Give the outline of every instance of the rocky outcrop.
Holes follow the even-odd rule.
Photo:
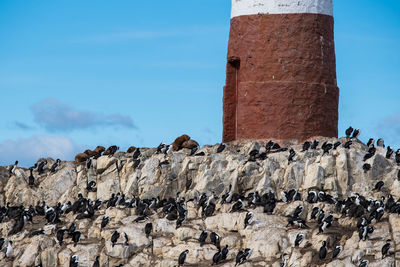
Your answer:
[[[220,266],[234,266],[238,251],[250,247],[253,251],[251,258],[242,266],[279,266],[286,259],[288,266],[358,266],[360,259],[367,259],[371,262],[370,266],[400,266],[400,258],[394,252],[400,250],[400,218],[398,214],[385,213],[380,222],[374,222],[375,231],[364,241],[358,240],[357,219],[337,213],[335,205],[326,202],[310,203],[305,201],[309,190],[323,191],[338,200],[359,194],[365,197],[378,200],[391,194],[397,200],[400,196],[400,181],[396,180],[399,167],[393,159],[386,159],[386,149],[378,147],[375,155],[366,161],[372,168],[366,172],[362,168],[367,147],[356,140],[350,150],[341,146],[324,155],[321,149],[302,151],[300,144],[292,146],[296,153],[293,162],[288,162],[289,151],[275,151],[267,153],[267,158],[250,159],[249,153],[256,149],[260,155],[267,150],[262,143],[228,144],[224,152],[216,153],[218,145],[202,147],[198,152],[204,152],[204,156],[191,156],[190,148],[158,154],[154,148],[141,148],[140,164],[136,167],[131,153],[117,153],[112,156],[103,156],[93,161],[91,167],[71,162],[62,162],[57,173],[51,174],[48,170],[40,176],[35,170],[36,187],[28,187],[29,170],[18,168],[11,176],[5,167],[0,167],[0,199],[2,207],[8,202],[13,206],[22,205],[27,208],[45,201],[50,206],[76,200],[79,193],[91,200],[99,199],[104,201],[102,206],[91,219],[76,219],[76,214],[70,213],[60,216],[61,223],[46,223],[44,216],[34,216],[32,222],[27,222],[22,231],[14,235],[7,235],[14,224],[14,220],[6,218],[0,223],[1,236],[13,242],[14,251],[11,258],[5,258],[4,247],[0,255],[0,266],[7,266],[68,266],[71,255],[77,255],[81,266],[91,266],[98,255],[101,266],[175,266],[180,252],[189,249],[186,261],[191,266],[209,266],[217,250],[208,238],[202,247],[197,240],[202,231],[215,232],[221,237],[220,246],[228,245],[231,250]],[[121,206],[107,208],[106,200],[120,192],[125,195],[125,200],[158,198],[165,199],[178,197],[186,199],[187,218],[180,227],[176,229],[176,222],[168,220],[160,209],[146,213],[150,220],[143,222],[133,222],[138,217],[137,209]],[[233,203],[221,204],[221,197],[231,185],[234,193],[245,196],[256,191],[261,195],[271,192],[281,200],[281,192],[296,188],[302,195],[302,199],[290,203],[278,202],[272,214],[264,213],[264,207],[247,205],[244,209],[255,213],[252,222],[246,228],[244,224],[246,211],[230,213]],[[316,221],[310,219],[310,213],[315,206],[322,208],[326,214],[332,212],[334,219],[333,225],[320,235]],[[73,221],[82,235],[76,247],[66,234],[63,246],[59,245],[55,237],[57,230],[69,227]],[[202,193],[215,196],[216,209],[212,216],[205,217],[197,206],[197,201]],[[287,225],[288,219],[299,205],[305,208],[301,216],[309,228],[300,229]],[[380,250],[387,239],[392,239],[391,254],[382,260]],[[114,247],[110,240],[114,231],[125,232],[129,238],[127,243],[120,237]],[[328,256],[324,261],[318,258],[318,250],[325,239],[328,244]],[[332,251],[339,244],[345,249],[336,259],[332,260]],[[305,238],[298,248],[294,246],[295,237],[302,232]],[[147,238],[144,232],[144,226],[151,221],[154,229]],[[97,182],[97,192],[89,192],[86,188],[90,181]],[[103,216],[110,216],[110,222],[105,228],[100,227]],[[372,190],[378,181],[383,181],[384,185],[381,191]],[[45,235],[29,236],[37,229],[44,229]],[[339,140],[329,139],[333,143]]]

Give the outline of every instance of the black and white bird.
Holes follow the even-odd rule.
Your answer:
[[[105,228],[110,221],[110,217],[108,216],[103,216],[101,224],[101,229]]]
[[[334,250],[333,249],[332,259],[336,258],[343,250],[343,247],[341,246],[336,246]]]
[[[183,251],[179,256],[178,261],[178,267],[183,266],[185,262],[187,255],[189,252],[189,250],[187,250]]]
[[[252,212],[247,212],[245,217],[244,224],[244,228],[248,227],[246,226],[249,225],[250,225],[254,216],[254,213]]]
[[[377,141],[377,146],[380,147],[385,148],[384,140],[381,138],[380,137]]]
[[[220,236],[214,232],[211,232],[210,235],[210,239],[212,244],[214,244],[218,249],[220,246]]]
[[[31,188],[32,187],[35,185],[35,179],[33,175],[33,169],[32,167],[29,169],[30,173],[30,174],[28,178],[28,184]]]
[[[223,152],[226,147],[227,146],[223,143],[221,143],[218,147],[216,152],[219,153]]]
[[[318,207],[314,207],[312,210],[310,217],[311,220],[315,219],[313,220],[315,220],[321,211],[322,210]]]
[[[327,252],[327,243],[328,242],[324,241],[323,240],[322,245],[319,251],[319,258],[320,260],[324,260],[326,258]]]
[[[222,260],[226,260],[227,258],[227,256],[229,252],[229,247],[228,245],[224,245],[226,246],[222,249],[221,253],[222,251]]]
[[[71,234],[72,238],[72,240],[74,243],[74,247],[76,247],[76,245],[77,245],[79,241],[81,236],[81,232],[80,231],[76,231]]]
[[[367,143],[367,146],[370,147],[370,145],[374,144],[375,141],[374,138],[370,138]]]
[[[329,142],[325,142],[322,146],[323,154],[321,155],[329,154],[329,151],[333,148],[333,144]]]
[[[394,150],[389,146],[388,146],[386,154],[386,158],[389,159],[391,158],[394,152]]]
[[[252,249],[247,248],[243,251],[239,251],[236,257],[236,262],[235,266],[240,265],[249,260],[250,257],[252,253]]]
[[[368,163],[364,163],[362,169],[363,167],[364,173],[367,173],[370,169],[371,171],[371,165]]]
[[[355,129],[352,136],[353,140],[354,138],[357,139],[361,133],[361,130],[359,129]]]
[[[289,163],[293,161],[296,154],[296,152],[292,149],[291,148],[289,152],[288,161]]]
[[[361,260],[360,265],[359,263],[358,267],[368,267],[369,265],[369,261],[367,260]]]
[[[306,141],[306,143],[305,141],[302,147],[302,152],[308,151],[308,150],[311,146],[311,142],[310,141]]]
[[[135,219],[134,222],[139,222],[139,223],[147,221],[149,219],[148,216],[144,215],[142,216],[140,216]]]
[[[392,240],[388,239],[385,244],[382,248],[381,251],[382,255],[382,259],[384,259],[386,255],[389,255],[389,250],[391,245],[391,241]]]
[[[308,192],[308,195],[306,201],[309,203],[317,203],[318,201],[318,196],[316,191],[314,190],[312,190]]]
[[[118,240],[120,236],[120,233],[118,231],[114,231],[114,232],[111,237],[112,248],[113,247],[114,247]]]
[[[60,246],[62,246],[64,237],[64,232],[67,230],[63,229],[59,229],[61,230],[58,230],[56,234],[56,238],[59,243]]]
[[[60,164],[61,160],[59,159],[56,160],[56,161],[52,166],[50,170],[51,173],[55,173],[57,170]]]
[[[207,238],[208,234],[207,232],[203,230],[200,235],[198,239],[198,240],[200,243],[201,248],[205,243],[205,241]]]
[[[304,209],[304,207],[300,205],[298,206],[297,206],[293,213],[293,217],[298,218],[296,217],[300,217]]]
[[[345,133],[347,138],[351,138],[350,137],[352,134],[354,130],[351,126],[350,127],[346,129]]]
[[[7,245],[5,254],[6,258],[10,258],[12,256],[13,252],[13,250],[14,250],[12,246],[13,242],[10,240],[9,240]]]
[[[4,245],[5,244],[7,240],[4,238],[0,238],[0,250],[2,250]]]
[[[122,232],[122,235],[124,242],[123,242],[125,246],[129,246],[129,239],[127,234],[125,233],[127,232]]]
[[[350,149],[352,144],[353,144],[352,140],[351,140],[347,141],[347,142],[343,144],[343,147],[347,149]]]
[[[230,183],[228,191],[224,194],[222,195],[221,200],[221,204],[227,203],[231,203],[233,194],[232,190],[232,186]]]
[[[294,242],[295,247],[298,247],[303,241],[305,236],[303,236],[305,235],[300,233],[296,235],[295,244]]]
[[[43,160],[45,161],[41,161],[37,166],[37,170],[39,175],[43,174],[46,166],[48,162],[46,161],[48,160]]]
[[[145,228],[145,233],[147,238],[148,238],[152,231],[153,227],[152,223],[150,222],[146,224],[144,230]]]
[[[99,258],[99,256],[96,256],[95,262],[93,263],[92,267],[100,267]]]
[[[317,149],[317,148],[319,144],[319,140],[315,139],[317,140],[314,140],[311,146],[311,149],[315,149],[313,150]]]
[[[231,213],[233,212],[237,212],[242,210],[244,206],[243,202],[240,198],[232,207],[230,211]]]
[[[94,181],[90,181],[87,186],[86,188],[88,192],[95,192],[97,191],[96,186],[96,182]]]
[[[69,267],[78,267],[79,265],[78,256],[76,255],[71,255],[69,265]]]
[[[382,181],[378,181],[375,186],[374,189],[375,190],[380,191],[384,185],[384,182]]]
[[[16,161],[15,162],[11,167],[9,170],[9,173],[10,175],[15,174],[15,170],[17,169],[18,165],[18,160]]]

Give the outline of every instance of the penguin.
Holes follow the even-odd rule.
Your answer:
[[[359,263],[358,267],[368,267],[369,265],[369,261],[367,260],[361,260],[360,265]]]
[[[221,143],[218,147],[216,152],[219,153],[223,152],[226,147],[227,146],[223,143]]]
[[[13,252],[13,248],[12,245],[13,243],[10,239],[10,242],[9,240],[6,248],[6,253],[5,251],[6,258],[10,258]]]
[[[114,231],[114,232],[111,237],[112,247],[114,247],[117,241],[120,236],[120,233],[118,231]]]
[[[95,192],[97,191],[96,186],[96,182],[94,181],[90,181],[87,186],[86,188],[88,192]]]
[[[80,231],[76,231],[71,234],[72,238],[72,240],[74,243],[74,247],[76,247],[76,245],[77,245],[79,241],[81,236],[81,232]]]
[[[351,138],[350,137],[354,130],[350,125],[350,127],[346,129],[345,133],[347,138]]]
[[[35,185],[35,179],[33,175],[33,168],[31,168],[33,167],[29,168],[30,174],[28,178],[28,184],[31,188],[32,187]]]
[[[319,258],[320,260],[324,260],[326,258],[327,252],[327,246],[326,248],[327,243],[328,242],[324,241],[322,242],[322,246],[319,251]]]
[[[299,233],[299,234],[296,235],[295,244],[294,242],[295,247],[297,247],[303,242],[304,238],[304,234]]]
[[[288,161],[289,165],[291,161],[292,162],[293,161],[296,154],[296,152],[292,149],[290,149],[289,154]]]
[[[250,225],[252,220],[254,216],[254,213],[252,212],[247,212],[245,217],[244,224],[245,225],[244,228],[248,227],[246,226],[249,225]]]
[[[384,259],[386,255],[389,255],[389,250],[391,245],[391,241],[392,240],[388,239],[385,244],[382,248],[381,251],[382,255],[382,259]]]
[[[218,249],[220,246],[220,239],[219,235],[214,232],[211,232],[210,235],[210,239],[212,244],[214,244]]]
[[[178,267],[183,266],[185,262],[187,255],[189,252],[190,251],[186,249],[186,250],[182,252],[179,256],[178,261]]]
[[[59,243],[60,246],[62,246],[63,242],[64,235],[65,229],[62,229],[58,230],[56,234],[56,238]]]
[[[357,139],[360,135],[361,134],[361,130],[359,129],[355,129],[351,138],[353,139]]]
[[[332,259],[336,258],[343,250],[343,247],[341,246],[336,246],[333,252]]]
[[[311,142],[308,141],[304,142],[304,143],[302,147],[302,152],[308,151],[308,150],[311,146]]]
[[[57,170],[60,164],[61,160],[59,159],[55,160],[57,161],[52,165],[50,172],[53,173],[55,173]]]
[[[11,167],[9,170],[9,174],[11,175],[15,174],[15,171],[18,166],[18,160],[16,161],[15,162]]]
[[[374,190],[379,191],[381,190],[384,185],[384,182],[382,181],[378,181],[375,186],[374,189]]]
[[[242,210],[244,206],[244,205],[241,199],[239,199],[232,207],[230,211],[231,213],[233,212],[237,212]]]
[[[145,227],[145,233],[147,238],[148,238],[152,231],[153,227],[152,223],[150,222],[146,224]]]
[[[92,267],[100,267],[99,258],[99,256],[96,256],[95,262],[93,263]]]
[[[201,248],[203,246],[208,235],[208,234],[207,232],[203,230],[200,235],[198,239],[198,240],[200,243]]]

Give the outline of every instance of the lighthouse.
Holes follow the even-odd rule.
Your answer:
[[[228,48],[226,76],[223,99],[223,141],[269,139],[288,141],[296,140],[300,142],[314,136],[337,137],[339,91],[336,78],[336,62],[335,58],[333,4],[331,0],[232,0],[231,23]]]

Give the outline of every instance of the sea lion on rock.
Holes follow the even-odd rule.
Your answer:
[[[184,142],[183,143],[181,146],[181,148],[193,149],[194,148],[199,147],[199,145],[195,140],[189,139],[191,140],[188,140]]]
[[[172,146],[174,151],[177,151],[181,149],[182,148],[182,144],[186,141],[190,140],[190,137],[188,135],[184,134],[175,139],[175,141],[170,145]]]
[[[134,146],[132,146],[128,148],[127,153],[133,153],[136,149],[136,147]]]
[[[89,155],[88,155],[85,153],[78,153],[75,157],[75,162],[77,163],[81,163],[85,162],[90,158]]]

